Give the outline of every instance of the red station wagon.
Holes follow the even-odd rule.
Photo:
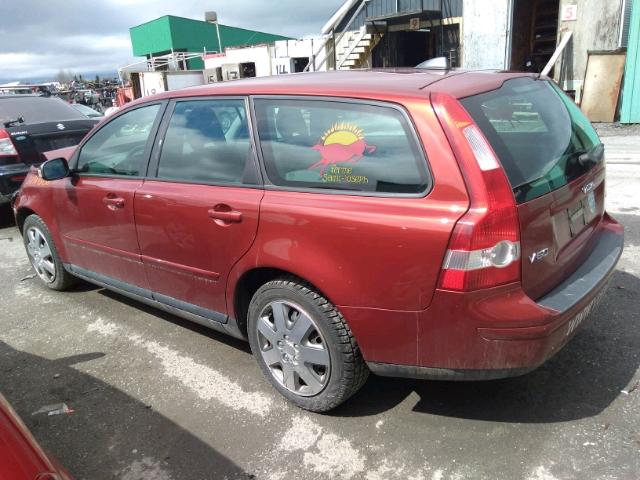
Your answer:
[[[296,405],[314,411],[328,411],[360,389],[370,371],[380,375],[436,379],[492,379],[524,374],[542,364],[568,341],[602,295],[623,249],[623,228],[605,212],[605,151],[594,129],[571,100],[549,79],[525,73],[408,70],[332,72],[259,78],[169,92],[132,103],[94,129],[77,148],[68,149],[30,173],[13,205],[31,263],[46,286],[63,291],[78,277],[250,342],[256,360],[273,386]]]

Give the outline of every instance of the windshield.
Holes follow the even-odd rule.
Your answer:
[[[88,117],[101,117],[104,115],[103,114],[85,105],[81,104],[71,104],[72,108],[74,108],[83,114]]]
[[[579,162],[580,155],[591,152],[600,142],[596,132],[577,106],[552,82],[525,77],[507,81],[497,90],[465,98],[461,102],[482,130],[498,156],[511,184],[519,204],[541,196],[563,186],[582,175],[594,165]]]
[[[26,97],[4,98],[0,99],[0,122],[3,123],[23,116],[25,123],[55,122],[69,120],[86,120],[86,116],[83,115],[68,104],[57,98],[35,97]]]

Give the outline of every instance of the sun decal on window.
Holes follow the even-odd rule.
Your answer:
[[[331,127],[321,138],[320,142],[311,148],[321,153],[321,159],[308,168],[310,169],[320,168],[320,173],[324,178],[327,167],[333,166],[339,163],[356,163],[363,158],[365,152],[371,154],[375,152],[376,147],[366,143],[363,130],[355,125],[346,123],[335,123]],[[325,180],[326,181],[337,181],[335,180]]]

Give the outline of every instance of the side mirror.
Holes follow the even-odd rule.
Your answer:
[[[69,176],[70,172],[68,164],[66,160],[62,157],[49,160],[43,163],[40,168],[40,176],[45,180],[49,181],[58,180]]]

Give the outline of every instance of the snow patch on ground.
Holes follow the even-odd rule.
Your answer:
[[[160,462],[150,457],[145,457],[141,460],[136,460],[130,465],[116,476],[122,480],[174,480],[170,473],[163,469]]]
[[[137,346],[142,348],[157,358],[162,366],[166,376],[177,379],[181,384],[188,388],[204,401],[216,401],[235,411],[242,410],[264,418],[272,409],[272,401],[270,397],[260,392],[247,392],[236,382],[211,367],[197,362],[191,358],[177,351],[153,341],[148,340],[137,334],[122,336]],[[87,326],[87,333],[96,333],[105,337],[115,337],[123,331],[122,327],[114,323],[98,318]]]
[[[310,418],[299,415],[294,417],[292,426],[282,436],[279,446],[281,453],[285,455],[293,453],[297,455],[299,451],[303,451],[302,461],[306,468],[317,474],[324,474],[333,478],[350,479],[365,470],[365,456],[354,447],[349,440],[332,433],[324,433],[322,427]]]
[[[111,337],[116,335],[121,329],[119,326],[111,322],[105,322],[102,318],[98,317],[96,320],[87,326],[87,332],[92,333],[96,333],[100,335],[105,336]]]
[[[311,418],[299,414],[292,419],[293,425],[282,434],[278,449],[280,456],[291,464],[303,464],[308,475],[320,478],[345,479],[388,480],[445,480],[443,470],[437,470],[431,475],[431,468],[427,467],[417,469],[413,466],[409,468],[404,459],[393,454],[379,461],[373,461],[361,450],[353,446],[352,442],[340,435],[328,432]],[[273,451],[269,451],[268,456],[273,457]]]
[[[322,427],[321,427],[309,418],[301,416],[293,417],[293,426],[282,436],[279,447],[284,451],[305,450],[311,448],[317,441],[322,433]]]
[[[636,275],[640,275],[640,246],[632,245],[634,244],[626,243],[622,255],[622,259],[625,265],[625,269],[631,273]]]
[[[553,475],[547,468],[543,466],[539,466],[530,474],[527,480],[558,480],[558,478]]]
[[[304,465],[316,473],[330,475],[334,478],[351,479],[357,474],[364,471],[365,467],[365,457],[352,445],[350,441],[335,434],[330,433],[322,435],[316,444],[315,449],[305,452],[303,458]]]
[[[272,409],[272,401],[270,397],[260,392],[247,392],[236,382],[209,366],[196,362],[191,358],[156,342],[146,340],[138,335],[131,335],[127,338],[137,345],[144,348],[161,362],[165,375],[176,379],[199,396],[202,400],[209,401],[214,400],[233,410],[243,410],[261,417],[267,416]]]

